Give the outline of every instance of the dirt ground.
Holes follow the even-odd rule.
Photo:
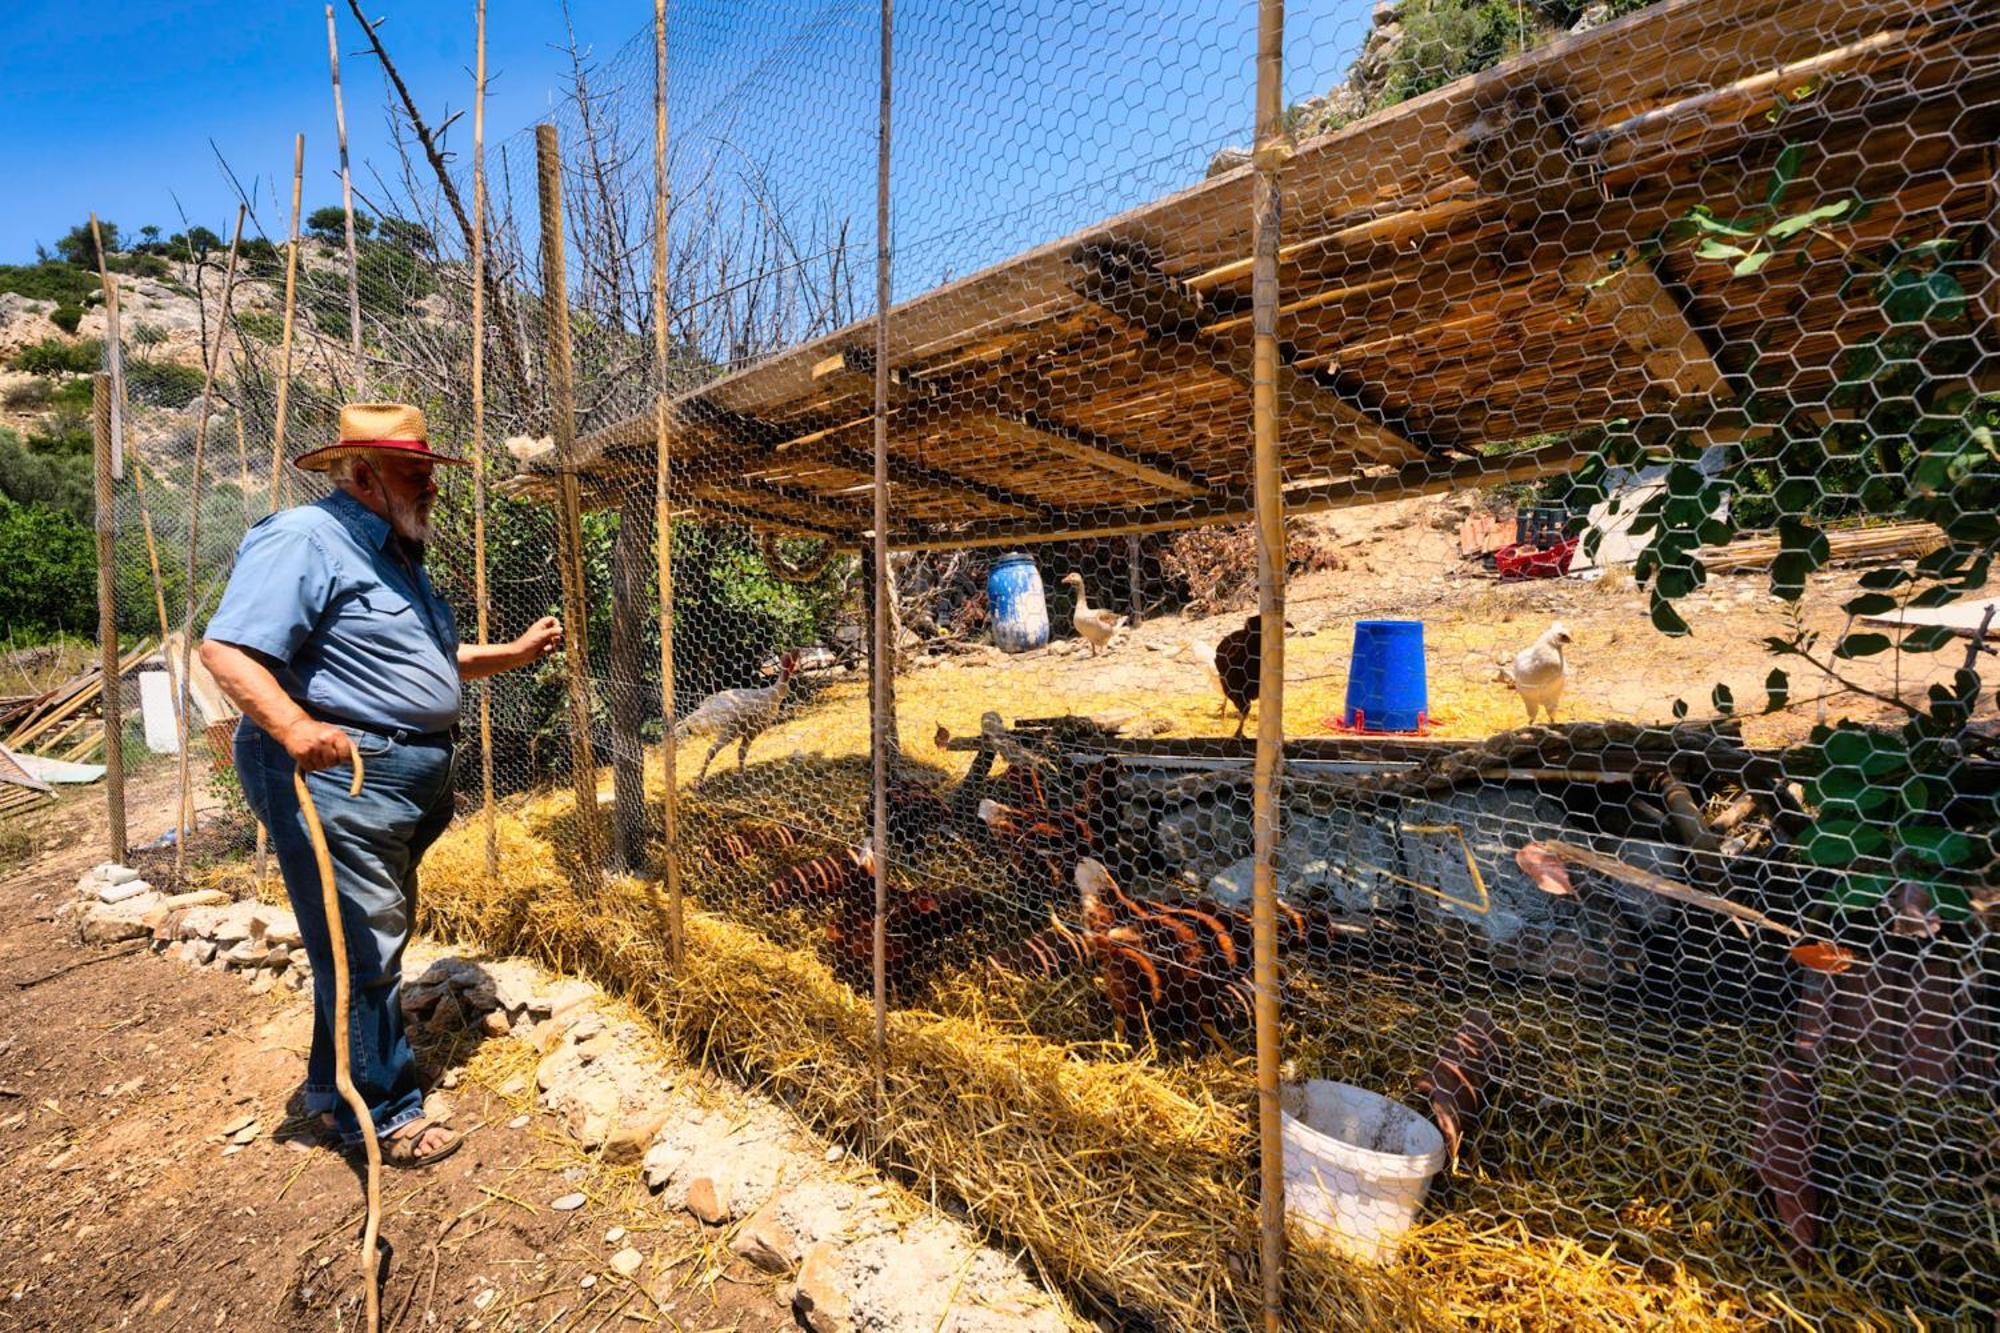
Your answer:
[[[358,1327],[360,1179],[296,1114],[310,1020],[306,1000],[282,988],[254,998],[240,978],[137,953],[76,946],[50,917],[81,871],[103,859],[101,788],[78,790],[38,816],[35,859],[0,882],[0,1212],[0,1329],[321,1329]],[[631,1168],[611,1169],[580,1153],[533,1104],[533,1055],[518,1041],[489,1042],[459,1028],[418,1031],[418,1053],[468,1140],[456,1157],[426,1171],[385,1171],[383,1233],[393,1247],[382,1295],[383,1328],[768,1330],[793,1326],[772,1285],[684,1214],[660,1207]],[[135,843],[171,822],[172,766],[144,771],[130,796]],[[607,1267],[612,1251],[627,1244],[645,1253],[646,1263],[630,1281]],[[589,1197],[577,1211],[553,1212],[550,1201],[577,1191]]]

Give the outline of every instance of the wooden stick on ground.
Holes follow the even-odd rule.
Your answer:
[[[305,136],[301,132],[295,138],[295,165],[287,259],[278,384],[276,399],[268,512],[275,512],[281,507],[285,435],[292,367],[293,336],[296,302],[296,285],[300,245],[299,236]]]
[[[545,123],[537,127],[538,196],[541,228],[543,272],[542,305],[548,349],[549,424],[561,470],[560,500],[557,524],[572,721],[572,762],[580,872],[585,890],[600,888],[604,851],[596,793],[596,767],[591,736],[592,712],[587,653],[588,602],[581,561],[581,508],[575,456],[575,424],[569,314],[566,291],[560,146],[556,126]]]
[[[485,307],[484,297],[486,188],[483,145],[483,127],[485,88],[485,0],[476,0],[476,52],[473,124],[473,217],[470,240],[472,323],[471,356],[472,436],[474,497],[474,563],[477,642],[484,647],[489,641],[486,529],[487,483],[484,376]],[[486,874],[491,881],[499,872],[490,681],[478,684],[482,807]]]
[[[190,763],[191,737],[191,674],[196,615],[198,604],[199,514],[204,456],[216,377],[230,324],[229,316],[246,207],[239,205],[221,290],[216,340],[212,353],[207,350],[204,383],[199,401],[191,475],[187,491],[188,517],[187,581],[179,689],[182,717],[187,720],[178,758],[178,783],[188,829],[177,837],[175,858],[177,879],[185,874],[186,845],[193,826]]]
[[[104,732],[110,860],[123,863],[127,850],[125,787],[122,744],[122,678],[119,669],[115,575],[115,538],[112,473],[115,408],[115,391],[111,374],[101,372],[93,377],[93,428],[95,451],[95,522],[98,568],[99,639],[103,679],[101,698]]]

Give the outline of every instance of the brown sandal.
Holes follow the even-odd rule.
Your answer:
[[[439,1124],[423,1118],[399,1127],[399,1132],[380,1140],[382,1160],[389,1165],[405,1169],[423,1168],[441,1161],[455,1153],[463,1143],[463,1137]],[[444,1145],[428,1153],[419,1153],[418,1146],[432,1129],[448,1135]]]

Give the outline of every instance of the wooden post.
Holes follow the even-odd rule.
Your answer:
[[[1143,577],[1141,536],[1136,533],[1128,533],[1126,538],[1128,573],[1130,625],[1134,629],[1138,628],[1143,618]]]
[[[575,457],[575,429],[570,329],[566,290],[560,148],[556,126],[541,124],[536,131],[543,274],[542,306],[545,325],[550,426],[561,471],[558,522],[558,559],[561,569],[572,725],[572,760],[580,865],[586,890],[599,888],[604,857],[596,794],[596,765],[591,738],[592,711],[587,659],[588,603],[581,560],[581,509]]]
[[[199,401],[191,475],[187,491],[188,527],[187,576],[179,690],[184,728],[179,757],[178,781],[187,829],[176,838],[176,863],[177,881],[184,876],[187,839],[193,828],[190,751],[193,740],[191,678],[195,623],[198,606],[199,509],[202,492],[202,470],[215,381],[230,323],[229,316],[241,237],[247,206],[239,205],[220,296],[216,341],[212,353],[204,349],[206,361],[203,387]]]
[[[639,733],[645,711],[641,625],[649,592],[645,556],[651,543],[656,497],[632,488],[622,497],[612,559],[612,608],[609,679],[613,781],[613,862],[623,874],[640,874],[644,863],[645,806],[643,749]]]
[[[873,524],[870,581],[873,592],[870,676],[871,757],[874,866],[874,907],[872,937],[874,1051],[878,1066],[878,1089],[886,1057],[886,914],[890,851],[886,802],[895,655],[887,578],[888,562],[887,532],[889,523],[888,444],[889,371],[887,314],[891,299],[890,178],[893,0],[881,0],[877,183],[877,253],[873,423]]]
[[[1284,19],[1283,0],[1260,0],[1255,110],[1256,134],[1252,261],[1254,478],[1261,643],[1259,718],[1253,776],[1253,976],[1260,1167],[1260,1261],[1265,1329],[1275,1333],[1281,1327],[1285,1246],[1283,1149],[1279,1087],[1279,977],[1276,952],[1275,865],[1284,736],[1285,521],[1279,457],[1278,265],[1281,212],[1279,172],[1291,150],[1282,119],[1281,84]]]
[[[90,228],[97,253],[100,282],[105,297],[108,367],[111,377],[110,426],[111,478],[115,481],[123,477],[123,417],[125,390],[122,368],[121,310],[117,284],[109,270],[98,219],[93,212],[90,216]]]
[[[98,567],[97,581],[101,662],[103,683],[100,697],[104,728],[110,860],[123,863],[127,850],[124,771],[122,745],[123,714],[115,580],[115,523],[112,470],[115,406],[115,392],[111,375],[102,371],[93,377],[93,430],[95,450],[95,521]]]
[[[655,442],[656,462],[654,527],[659,605],[663,735],[663,816],[664,872],[668,899],[670,956],[677,973],[682,968],[684,930],[679,851],[673,602],[668,359],[670,347],[666,288],[670,239],[670,185],[667,155],[668,133],[666,0],[655,0],[656,75],[654,152],[655,156],[653,285]]]
[[[295,166],[286,272],[279,375],[276,396],[269,504],[269,512],[275,512],[281,507],[285,437],[291,372],[297,276],[300,241],[299,233],[302,192],[304,136],[301,132],[295,139]]]
[[[342,191],[350,316],[350,341],[358,379],[363,355],[360,305],[358,291],[358,266],[353,198],[338,56],[334,7],[329,3],[325,8],[330,66]],[[480,26],[483,33],[483,13]]]
[[[473,215],[471,233],[472,336],[471,349],[472,440],[474,493],[474,562],[477,642],[483,646],[489,643],[486,531],[487,483],[484,380],[484,224],[486,209],[486,188],[483,149],[483,121],[485,82],[485,0],[476,0],[476,52],[473,127]],[[490,679],[474,684],[478,694],[482,805],[486,874],[492,881],[499,873]]]

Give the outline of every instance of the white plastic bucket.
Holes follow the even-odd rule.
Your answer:
[[[1446,1158],[1443,1135],[1429,1119],[1397,1102],[1360,1088],[1323,1079],[1282,1088],[1282,1133],[1287,1217],[1294,1235],[1300,1240],[1325,1244],[1349,1257],[1379,1264],[1391,1261],[1423,1202],[1432,1178],[1442,1167]]]

